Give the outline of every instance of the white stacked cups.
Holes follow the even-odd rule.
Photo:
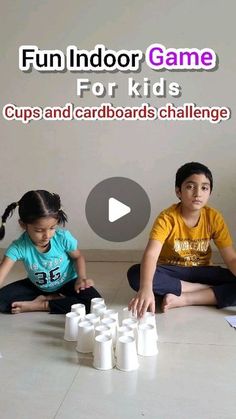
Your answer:
[[[117,327],[117,323],[115,319],[110,317],[106,317],[101,320],[101,324],[106,326],[110,328],[111,333],[112,337],[112,342],[114,347],[116,344]]]
[[[78,327],[78,337],[76,349],[79,352],[84,353],[88,353],[93,352],[94,340],[94,324],[91,322],[87,320],[83,320],[79,322]]]
[[[91,322],[92,324],[93,322],[94,327],[98,325],[99,325],[100,321],[100,317],[98,316],[94,313],[90,313],[90,314],[85,315],[84,320],[87,320]]]
[[[127,318],[123,320],[122,323],[123,326],[127,326],[131,328],[132,329],[134,333],[134,337],[136,341],[137,344],[138,334],[138,320],[134,318]]]
[[[139,324],[150,324],[154,326],[155,333],[156,337],[156,340],[158,340],[158,337],[156,325],[156,318],[155,314],[154,314],[150,312],[146,312],[139,321]]]
[[[116,325],[118,329],[119,326],[119,315],[118,311],[112,309],[108,309],[104,312],[103,317],[104,318],[111,318],[116,320]]]
[[[128,307],[124,307],[122,310],[122,320],[126,319],[127,318],[132,318],[136,319],[136,317]]]
[[[71,307],[71,312],[75,312],[82,318],[84,318],[86,314],[86,309],[84,304],[79,303],[77,304],[73,304]]]
[[[117,335],[116,346],[115,354],[117,354],[117,350],[119,338],[122,336],[127,335],[133,337],[134,337],[134,330],[128,326],[122,325],[124,326],[118,327],[117,331]]]
[[[117,362],[116,364],[117,368],[123,371],[129,371],[136,370],[138,367],[138,360],[136,346],[135,340],[132,336],[126,335],[122,335],[124,336],[119,337],[117,344],[117,349],[116,354],[117,358]]]
[[[138,354],[142,356],[153,356],[158,354],[157,342],[156,333],[154,326],[150,324],[143,323],[138,326]]]
[[[91,299],[91,305],[90,312],[93,312],[93,306],[97,304],[101,304],[105,305],[105,302],[103,298],[99,297],[100,298],[95,298]]]
[[[82,353],[93,353],[94,358],[93,363],[94,368],[102,370],[112,369],[115,365],[114,346],[116,355],[116,367],[123,371],[132,371],[138,369],[138,355],[145,356],[153,356],[158,354],[157,341],[158,337],[156,327],[156,315],[147,311],[141,319],[137,319],[127,307],[122,310],[122,326],[119,328],[119,320],[117,311],[106,308],[104,299],[100,298],[96,298],[91,301],[91,313],[86,315],[85,306],[82,304],[74,304],[71,308],[71,312],[66,314],[64,339],[68,341],[77,341],[76,350]]]
[[[100,324],[95,326],[95,337],[101,334],[104,334],[111,337],[112,339],[112,335],[110,327],[103,324]]]
[[[92,309],[91,313],[95,314],[100,317],[104,317],[103,316],[106,311],[107,310],[106,305],[102,304],[94,304],[92,308]]]
[[[65,328],[64,339],[67,341],[76,341],[78,337],[78,323],[80,319],[80,316],[75,312],[70,312],[66,314],[65,323]]]
[[[94,358],[93,365],[96,369],[105,370],[111,369],[115,366],[114,351],[113,353],[112,337],[107,335],[108,334],[100,334],[95,337],[94,350]]]

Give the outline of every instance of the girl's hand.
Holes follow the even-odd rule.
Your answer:
[[[128,306],[129,310],[132,310],[132,313],[137,315],[138,318],[141,318],[145,313],[148,309],[153,313],[155,313],[155,299],[153,291],[151,289],[147,289],[143,288],[145,289],[140,289],[137,294],[130,302]]]
[[[87,289],[85,288],[89,288],[94,285],[94,281],[92,279],[84,278],[80,278],[76,280],[75,285],[75,290],[78,294],[81,291]]]
[[[0,264],[0,288],[2,284],[8,273],[9,273],[13,266],[15,262],[13,260],[6,256],[4,256],[4,257]]]

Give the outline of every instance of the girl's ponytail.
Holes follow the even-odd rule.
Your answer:
[[[4,238],[5,234],[5,225],[6,221],[9,216],[11,217],[15,209],[18,205],[18,202],[14,202],[8,206],[4,212],[4,213],[1,218],[2,218],[2,220],[0,228],[0,240],[2,240]]]
[[[64,226],[65,226],[65,224],[68,220],[66,213],[60,208],[58,212],[58,224],[60,224]]]
[[[61,200],[59,195],[54,193],[53,192],[54,204],[55,202],[57,209],[58,207],[58,224],[65,226],[65,224],[68,220],[66,213],[63,210],[61,206]]]

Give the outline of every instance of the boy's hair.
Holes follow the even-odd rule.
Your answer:
[[[200,163],[196,162],[189,162],[180,167],[177,171],[176,176],[175,183],[175,187],[181,189],[181,187],[184,181],[189,177],[194,174],[204,174],[206,177],[210,182],[210,189],[212,192],[213,186],[213,177],[211,172],[208,167]]]
[[[5,233],[5,224],[8,217],[12,215],[16,207],[18,207],[19,216],[21,221],[25,224],[30,224],[34,223],[37,219],[50,216],[58,220],[58,224],[62,224],[64,226],[67,221],[67,216],[61,208],[61,203],[60,196],[56,194],[43,190],[37,190],[33,191],[29,191],[23,195],[21,199],[17,202],[14,202],[7,207],[2,216],[2,224],[0,228],[0,240],[4,239]]]

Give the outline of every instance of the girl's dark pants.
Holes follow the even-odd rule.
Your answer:
[[[156,296],[163,296],[169,293],[179,296],[181,295],[181,280],[192,283],[199,283],[209,285],[212,289],[216,297],[218,309],[228,306],[232,306],[236,305],[236,277],[228,269],[217,266],[191,267],[183,267],[167,265],[161,265],[156,268],[153,280],[153,291]],[[129,269],[127,274],[129,283],[132,289],[138,292],[140,284],[140,264],[135,264]]]
[[[51,314],[65,314],[71,310],[71,305],[73,304],[80,303],[84,304],[86,308],[86,312],[89,313],[90,309],[91,299],[96,297],[100,297],[100,295],[96,289],[92,287],[86,289],[77,293],[74,289],[75,279],[73,279],[54,292],[49,293],[52,294],[62,294],[64,298],[49,301],[49,310]],[[33,300],[40,295],[49,295],[38,288],[27,278],[12,283],[0,289],[0,312],[7,313],[11,313],[11,306],[13,302],[22,301],[29,301]]]

